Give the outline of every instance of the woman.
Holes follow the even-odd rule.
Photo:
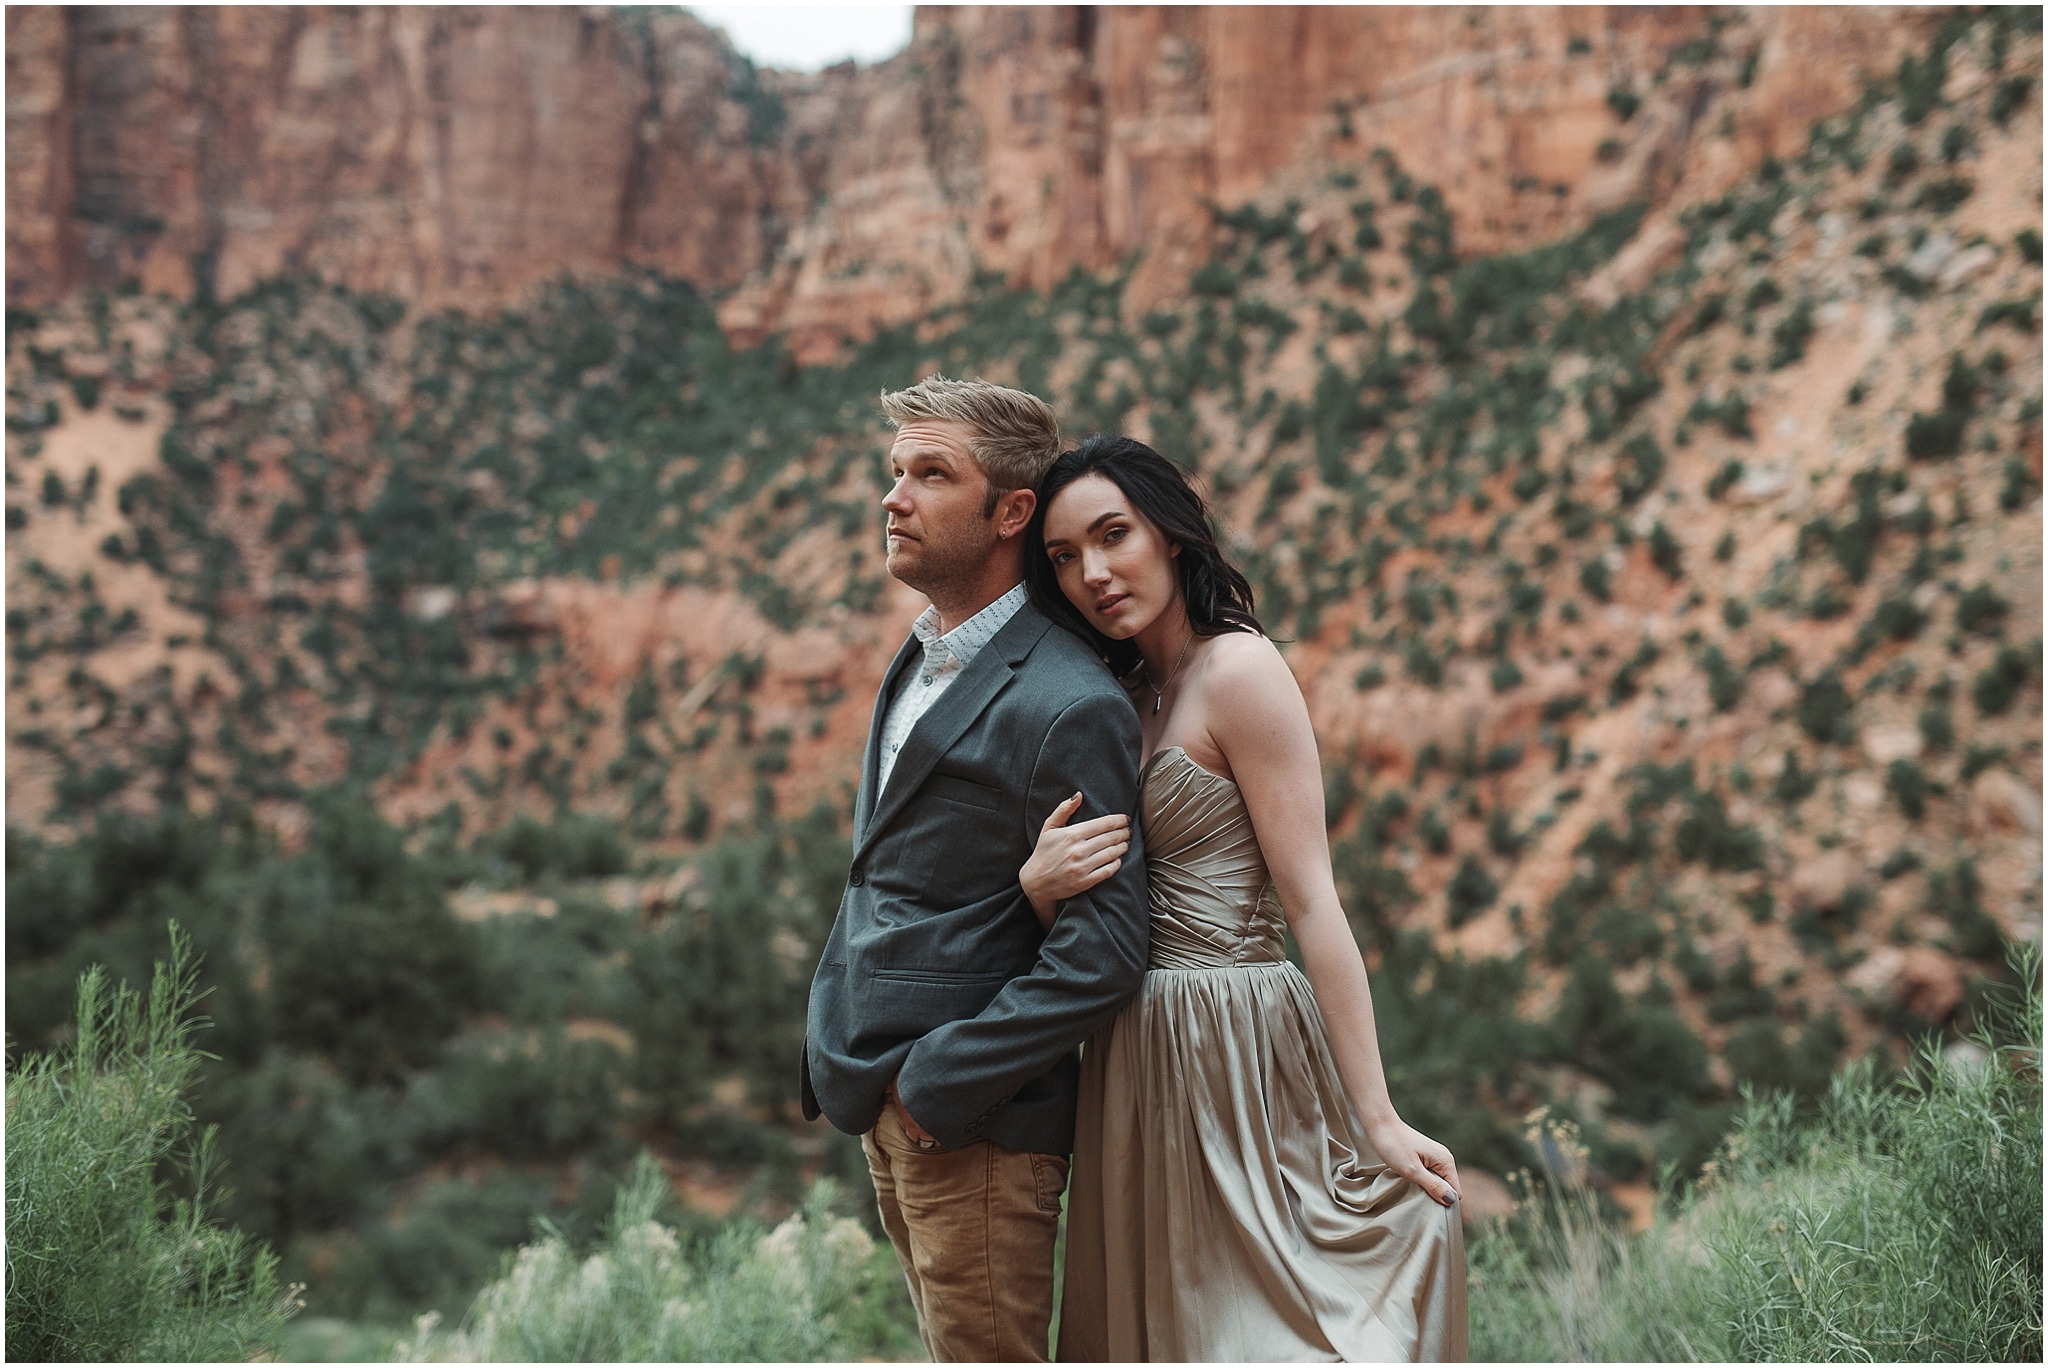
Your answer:
[[[1072,1179],[1059,1355],[1062,1360],[1457,1360],[1466,1354],[1464,1259],[1452,1154],[1401,1121],[1387,1095],[1364,967],[1333,885],[1320,768],[1304,700],[1281,655],[1258,628],[1249,584],[1219,553],[1201,499],[1173,465],[1139,441],[1097,435],[1058,459],[1041,486],[1029,583],[1041,606],[1092,639],[1131,689],[1146,741],[1141,801],[1153,944],[1144,987],[1086,1050]],[[1077,798],[1051,815],[1021,882],[1048,926],[1059,902],[1111,874],[1129,844],[1123,817],[1065,826]],[[1284,959],[1283,911],[1308,978]]]

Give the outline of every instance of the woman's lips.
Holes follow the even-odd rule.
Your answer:
[[[1122,594],[1098,601],[1096,609],[1097,615],[1107,615],[1114,612],[1126,602],[1129,596],[1128,594]]]

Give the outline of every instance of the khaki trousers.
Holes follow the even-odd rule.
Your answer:
[[[926,1349],[932,1361],[1046,1362],[1053,1300],[1053,1255],[1069,1159],[1011,1148],[979,1139],[950,1152],[910,1138],[896,1104],[889,1102],[875,1128],[862,1138],[883,1222],[904,1270]]]

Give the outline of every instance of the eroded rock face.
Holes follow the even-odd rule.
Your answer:
[[[563,9],[224,9],[20,10],[8,15],[9,297],[24,304],[133,277],[146,288],[188,293],[203,277],[224,294],[281,271],[312,270],[354,286],[389,290],[431,303],[503,301],[554,275],[644,263],[718,287],[737,281],[774,246],[778,157],[772,107],[722,41],[686,13]]]
[[[588,8],[402,9],[12,9],[8,10],[8,294],[18,307],[132,279],[151,290],[235,292],[266,276],[299,269],[436,306],[504,304],[550,277],[644,264],[725,292],[722,323],[743,341],[783,330],[801,357],[829,354],[844,336],[919,317],[987,269],[1034,288],[1140,257],[1132,299],[1140,307],[1176,287],[1208,253],[1209,204],[1237,205],[1284,178],[1367,161],[1380,146],[1442,188],[1464,250],[1492,251],[1549,240],[1631,200],[1656,202],[1681,180],[1709,195],[1768,156],[1796,151],[1809,127],[1920,38],[1926,16],[1837,10],[1310,8],[924,7],[910,49],[880,66],[800,76],[756,72],[689,14]],[[1746,81],[1711,75],[1698,53],[1743,52]]]

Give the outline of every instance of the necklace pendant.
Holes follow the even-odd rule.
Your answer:
[[[1152,712],[1155,716],[1159,713],[1163,697],[1161,693],[1155,692],[1155,698],[1154,705]]]

